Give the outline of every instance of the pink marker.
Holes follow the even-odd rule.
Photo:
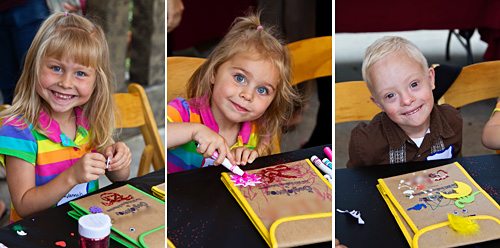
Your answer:
[[[311,158],[311,160],[323,173],[327,173],[330,177],[331,178],[333,178],[332,171],[333,170],[329,168],[315,155],[314,154]]]
[[[224,158],[224,160],[221,164],[232,172],[240,176],[243,176],[244,172],[236,165],[232,165],[228,159],[226,158]],[[210,157],[215,160],[217,159],[219,155],[217,151],[214,151],[214,154]]]
[[[225,157],[223,163],[221,164],[232,172],[240,176],[243,176],[244,172],[236,165],[232,165],[228,159],[226,158]],[[213,155],[210,157],[215,160],[217,159],[219,155],[217,151],[214,151]],[[196,146],[199,147],[199,143],[195,142]]]
[[[325,147],[324,150],[324,152],[331,162],[332,160],[333,162],[332,155],[332,151],[329,147]]]

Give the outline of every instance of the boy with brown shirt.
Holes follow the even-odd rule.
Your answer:
[[[346,167],[365,166],[451,158],[460,155],[462,143],[462,119],[458,111],[450,105],[434,105],[432,91],[435,87],[434,80],[435,73],[433,68],[428,68],[426,59],[416,45],[401,37],[384,37],[374,42],[367,50],[363,61],[362,70],[363,78],[372,95],[370,99],[383,111],[378,114],[368,123],[360,123],[352,130],[349,146],[349,160]]]

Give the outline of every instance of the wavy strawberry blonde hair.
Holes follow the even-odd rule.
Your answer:
[[[213,92],[213,86],[210,82],[211,77],[216,74],[219,67],[238,53],[248,51],[257,52],[262,58],[266,58],[272,63],[279,74],[279,80],[275,97],[263,115],[256,121],[257,127],[258,143],[256,149],[260,156],[270,155],[273,151],[271,144],[270,136],[278,133],[282,124],[291,114],[294,104],[301,101],[301,97],[291,85],[292,72],[291,69],[291,55],[283,40],[279,38],[278,31],[273,27],[268,27],[261,24],[259,12],[243,17],[236,18],[228,32],[207,59],[195,72],[190,79],[187,86],[187,97],[195,108],[205,108],[210,106],[201,106],[202,102],[195,102],[193,98],[200,99],[211,99]]]
[[[42,133],[47,133],[46,127],[41,126],[39,119],[40,114],[43,109],[50,115],[51,111],[50,107],[36,91],[35,85],[40,83],[40,72],[43,59],[47,57],[54,57],[58,59],[68,58],[81,65],[94,68],[96,72],[96,80],[89,101],[80,106],[90,125],[91,131],[91,145],[101,147],[111,141],[115,125],[115,112],[116,108],[113,97],[115,85],[114,76],[111,70],[108,45],[103,31],[98,25],[83,17],[73,14],[57,13],[50,16],[42,25],[36,35],[27,53],[23,72],[17,84],[12,106],[0,113],[0,118],[7,118],[6,122],[12,120],[22,115],[25,120],[32,125],[34,129]]]

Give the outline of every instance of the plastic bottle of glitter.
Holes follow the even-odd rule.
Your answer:
[[[83,216],[78,220],[79,226],[78,230],[80,237],[79,243],[79,247],[84,248],[108,248],[110,244],[110,236],[111,220],[109,216],[103,213],[99,213],[95,214],[91,214]]]

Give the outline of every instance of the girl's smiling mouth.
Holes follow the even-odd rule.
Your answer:
[[[243,112],[249,112],[249,110],[236,103],[232,101],[230,101],[237,110]]]
[[[55,91],[51,91],[53,94],[57,99],[66,100],[70,99],[74,97],[74,95],[60,93]]]

